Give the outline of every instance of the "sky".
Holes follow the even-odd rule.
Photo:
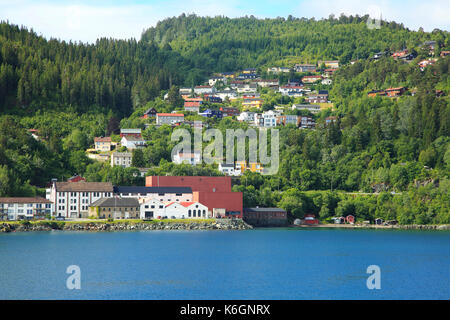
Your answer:
[[[37,34],[42,35],[48,39],[52,38],[93,43],[97,38],[104,37],[122,39],[134,38],[139,39],[143,30],[155,25],[159,21],[169,17],[178,16],[182,13],[194,13],[201,16],[220,16],[237,17],[253,15],[259,18],[270,18],[291,16],[321,19],[333,14],[337,17],[342,13],[349,15],[361,15],[368,14],[373,18],[378,18],[382,14],[383,20],[398,22],[413,30],[423,27],[424,31],[431,31],[435,28],[449,31],[450,23],[450,1],[446,0],[301,0],[294,1],[282,0],[133,0],[126,1],[122,0],[110,1],[64,0],[0,0],[0,20],[32,28]]]

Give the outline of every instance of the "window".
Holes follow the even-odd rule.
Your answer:
[[[165,207],[162,205],[159,206],[160,210],[161,209]]]
[[[193,210],[193,217],[196,217],[196,210]]]
[[[155,205],[153,205],[149,206],[153,209],[155,208]],[[148,208],[148,206],[145,207]]]
[[[188,210],[188,217],[191,217],[191,210]]]

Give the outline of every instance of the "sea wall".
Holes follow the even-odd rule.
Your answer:
[[[15,232],[38,231],[49,231],[53,230],[72,231],[129,231],[152,230],[243,230],[254,228],[240,219],[218,219],[214,221],[202,222],[203,221],[195,222],[160,222],[156,221],[150,222],[138,222],[134,223],[117,221],[112,223],[104,222],[86,222],[76,223],[72,222],[68,223],[62,222],[42,222],[25,224],[17,223],[0,222],[0,232]]]

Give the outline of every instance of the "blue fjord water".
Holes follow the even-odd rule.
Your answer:
[[[0,234],[0,299],[450,299],[450,232],[320,229],[256,229],[245,231],[169,231],[125,232],[39,232]],[[81,272],[81,290],[69,290],[66,286],[66,268],[70,265],[79,265]],[[381,290],[368,290],[366,284],[367,276],[366,270],[369,265],[378,265],[381,269]]]

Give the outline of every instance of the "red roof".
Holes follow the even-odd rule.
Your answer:
[[[184,117],[184,114],[168,113],[157,113],[157,116],[169,116],[180,117]]]
[[[200,102],[196,101],[192,101],[192,102],[187,101],[184,103],[184,107],[200,107]]]
[[[111,142],[111,137],[95,137],[94,140],[94,142]]]
[[[185,207],[188,207],[196,202],[181,202],[179,203]]]

